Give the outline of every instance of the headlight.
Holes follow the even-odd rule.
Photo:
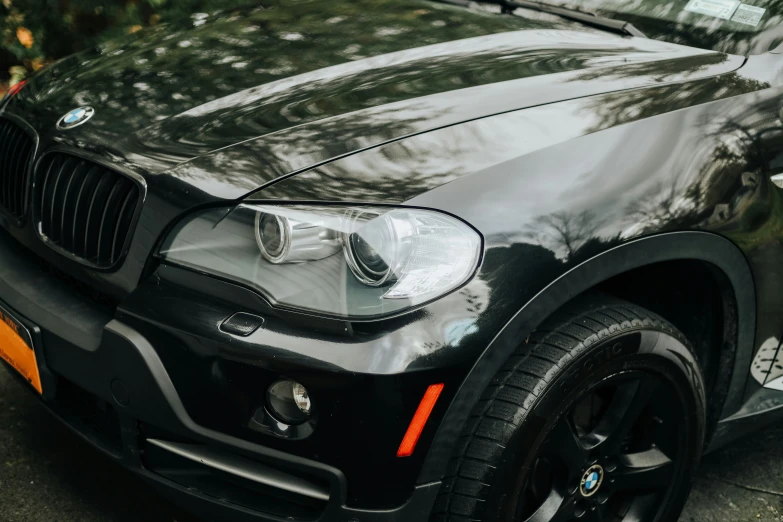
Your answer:
[[[178,224],[164,243],[160,253],[166,262],[195,269],[247,285],[263,293],[274,305],[342,317],[369,317],[391,314],[439,297],[467,282],[476,270],[481,254],[481,238],[476,231],[458,219],[434,211],[403,208],[314,206],[296,205],[287,206],[243,204],[230,209],[222,208],[199,211]]]

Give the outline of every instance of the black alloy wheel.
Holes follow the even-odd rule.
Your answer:
[[[680,453],[681,422],[684,412],[675,395],[662,379],[653,374],[640,371],[632,371],[614,375],[586,394],[574,408],[556,422],[540,449],[524,492],[525,498],[519,519],[528,522],[551,522],[576,520],[610,522],[643,522],[645,513],[663,501],[674,476]]]
[[[698,362],[684,337],[667,321],[637,306],[604,297],[582,299],[546,322],[521,345],[486,390],[465,430],[449,475],[444,481],[433,516],[433,520],[497,522],[675,522],[684,506],[702,450],[705,433],[705,392]]]

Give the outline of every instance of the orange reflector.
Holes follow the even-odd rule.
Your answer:
[[[397,457],[406,457],[411,456],[419,439],[429,417],[444,387],[444,383],[430,385],[427,389],[417,409],[399,448],[397,453]]]

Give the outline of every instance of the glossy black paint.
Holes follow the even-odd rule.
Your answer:
[[[728,20],[719,20],[714,17],[691,11],[688,2],[666,1],[630,2],[626,0],[568,0],[558,5],[587,12],[632,24],[645,35],[650,38],[732,54],[762,54],[773,50],[783,42],[783,32],[779,23],[781,8],[778,2],[767,2],[762,5],[752,4],[762,8],[761,15],[755,24],[738,22],[732,17]]]
[[[738,411],[745,418],[779,406],[779,402],[758,400],[762,383],[749,378],[750,361],[763,342],[777,343],[783,327],[778,267],[783,261],[783,192],[768,179],[783,170],[783,56],[771,53],[746,58],[649,39],[623,37],[540,15],[506,15],[412,0],[386,10],[360,2],[306,2],[196,19],[193,27],[156,28],[145,40],[105,47],[64,60],[33,78],[1,114],[36,135],[39,158],[51,149],[74,152],[140,179],[146,195],[126,260],[114,271],[99,271],[67,259],[40,241],[33,218],[19,226],[0,216],[0,301],[42,331],[45,360],[53,373],[109,401],[117,367],[106,359],[120,323],[153,348],[164,369],[150,389],[169,379],[191,423],[169,423],[163,409],[172,397],[150,399],[128,373],[132,407],[121,411],[125,422],[191,439],[266,459],[263,449],[339,470],[339,503],[375,510],[403,505],[416,485],[439,481],[470,410],[508,354],[546,317],[575,296],[619,274],[649,264],[690,259],[712,266],[736,325],[722,347],[731,366],[724,369],[721,420],[712,446],[731,439]],[[484,235],[484,260],[475,278],[459,290],[416,310],[384,321],[341,321],[274,309],[250,289],[161,263],[154,252],[168,229],[189,210],[240,200],[410,205],[441,210],[464,219]],[[267,386],[282,376],[303,381],[320,409],[312,436],[290,441],[250,429],[250,419],[263,402]],[[394,454],[424,390],[432,382],[446,382],[445,391],[412,458],[398,460]],[[239,311],[262,315],[265,325],[246,337],[226,334],[218,326]],[[70,109],[89,104],[97,110],[91,122],[66,132],[56,131],[55,122]],[[304,25],[305,14],[321,23]],[[378,487],[379,474],[392,486]]]

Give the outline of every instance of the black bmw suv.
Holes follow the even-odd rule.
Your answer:
[[[0,106],[0,356],[5,366],[75,432],[206,520],[365,522],[378,521],[672,522],[679,516],[701,455],[777,417],[783,409],[783,354],[778,354],[783,321],[783,72],[781,6],[768,0],[641,0],[494,1],[360,0],[270,0],[242,10],[195,14],[187,25],[163,25],[62,60],[13,87]]]

